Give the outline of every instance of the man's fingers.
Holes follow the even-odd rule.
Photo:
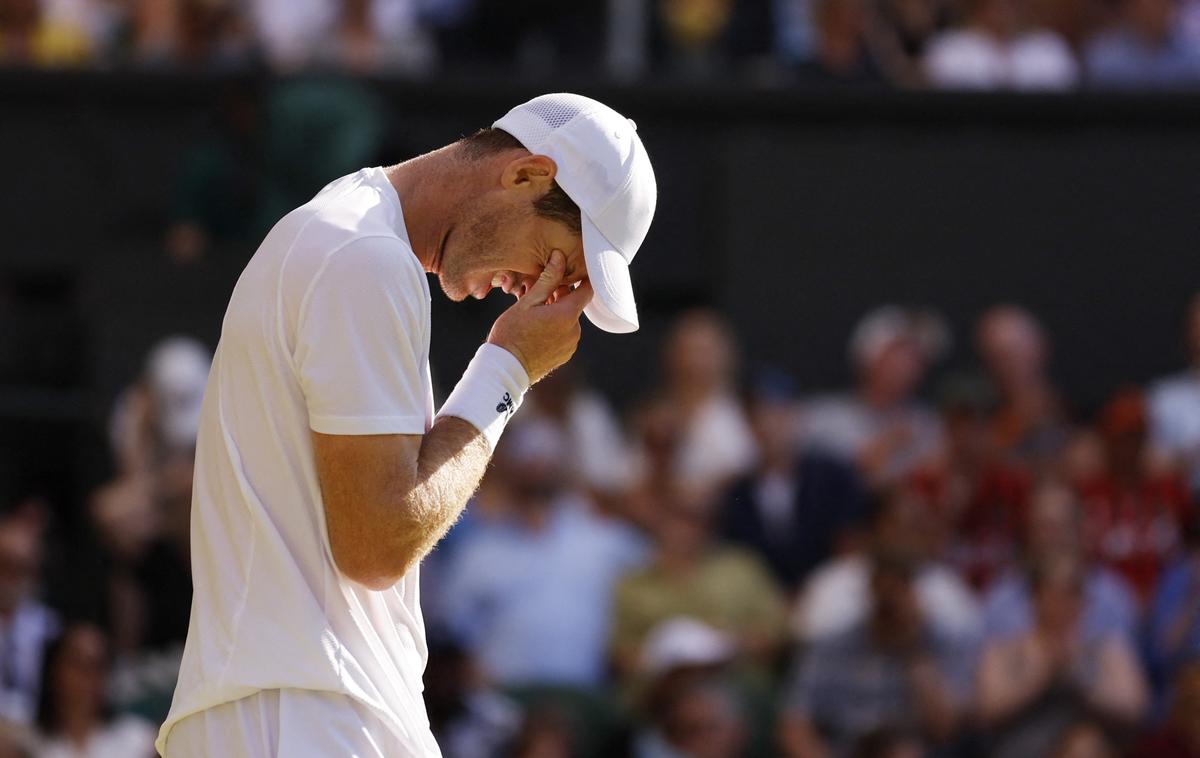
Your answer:
[[[571,309],[575,314],[578,317],[592,298],[594,293],[589,281],[583,280],[573,291],[559,298],[555,304],[555,308]]]
[[[561,298],[570,293],[574,289],[569,285],[560,285],[552,294],[547,303],[548,305],[556,302]]]
[[[561,283],[564,275],[565,267],[565,257],[561,251],[553,250],[547,264],[536,281],[521,300],[534,305],[542,305],[548,302],[551,296]]]

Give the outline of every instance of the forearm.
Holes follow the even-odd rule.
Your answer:
[[[411,530],[412,538],[406,568],[427,554],[457,520],[479,484],[491,456],[489,446],[481,433],[469,423],[456,417],[441,417],[423,438],[418,457],[416,477],[413,486],[404,500],[404,518]]]
[[[380,590],[390,587],[420,560],[452,525],[477,486],[490,456],[490,448],[476,428],[461,419],[449,417],[438,420],[425,435],[334,436],[314,434],[314,445],[320,476],[330,546],[338,568],[344,576],[371,589]]]

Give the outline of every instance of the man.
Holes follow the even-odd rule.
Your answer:
[[[996,394],[997,405],[992,415],[992,442],[997,458],[1022,464],[1036,471],[1048,468],[1067,441],[1067,431],[1059,395],[1050,378],[1048,368],[1051,346],[1043,327],[1032,313],[1016,305],[996,305],[986,311],[977,325],[976,345]]]
[[[1157,455],[1165,458],[1186,477],[1194,496],[1200,496],[1200,292],[1191,299],[1186,313],[1185,340],[1190,366],[1185,370],[1157,381],[1149,388],[1147,396],[1151,443]]]
[[[936,312],[885,304],[867,314],[856,325],[848,348],[859,383],[852,393],[813,398],[802,407],[800,430],[804,448],[856,465],[866,483],[873,488],[884,488],[905,482],[933,464],[942,453],[944,442],[940,419],[915,395],[931,364],[943,351],[946,343],[945,328]]]
[[[763,558],[780,586],[790,594],[798,590],[810,571],[827,560],[868,515],[866,498],[855,470],[842,462],[810,451],[797,456],[795,388],[789,378],[782,375],[764,374],[753,387],[746,407],[759,452],[756,469],[735,483],[725,497],[720,513],[719,530],[724,540],[750,548]]]
[[[917,732],[933,743],[948,743],[955,735],[966,713],[975,646],[942,633],[923,609],[914,584],[918,567],[908,555],[879,551],[871,557],[870,578],[871,608],[868,616],[847,629],[819,640],[808,648],[789,681],[780,730],[782,754],[799,758],[849,756],[857,744],[878,730],[897,729]]]
[[[1147,689],[1136,654],[1124,635],[1110,630],[1102,636],[1084,637],[1082,622],[1085,568],[1080,556],[1065,551],[1044,556],[1031,570],[1034,612],[1033,626],[1011,638],[991,640],[984,649],[976,677],[976,710],[982,726],[989,732],[987,754],[999,758],[1057,755],[1054,749],[1074,723],[1088,717],[1117,730],[1138,724],[1146,709]]]
[[[613,586],[622,573],[642,563],[647,548],[633,527],[601,516],[583,494],[567,486],[566,435],[552,423],[536,419],[512,426],[494,462],[508,480],[505,515],[478,525],[461,538],[446,565],[444,582],[425,586],[441,589],[445,623],[467,643],[489,681],[508,686],[548,683],[585,687],[601,685],[605,672],[605,655]]]
[[[370,168],[336,181],[276,225],[246,268],[231,298],[204,403],[197,452],[192,529],[194,597],[188,641],[172,708],[157,744],[167,758],[266,756],[437,756],[420,693],[426,649],[416,565],[458,517],[525,390],[571,356],[579,339],[581,312],[606,331],[631,332],[639,326],[627,266],[647,233],[656,202],[654,174],[633,123],[601,104],[574,94],[541,96],[512,110],[490,129],[390,169]],[[500,318],[435,419],[427,359],[431,329],[426,272],[436,274],[450,299],[483,298],[496,286],[519,298]]]

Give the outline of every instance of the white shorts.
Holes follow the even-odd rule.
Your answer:
[[[423,758],[399,742],[387,726],[369,707],[341,694],[294,689],[268,690],[191,715],[175,725],[168,736],[164,758]]]

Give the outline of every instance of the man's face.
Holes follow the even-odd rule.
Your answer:
[[[565,223],[540,216],[535,212],[529,192],[502,188],[485,193],[460,206],[457,220],[447,236],[435,270],[443,290],[450,299],[460,301],[468,297],[483,299],[495,286],[519,298],[531,287],[546,265],[553,250],[561,250],[566,259],[565,284],[573,284],[587,278],[581,234],[572,230]]]

